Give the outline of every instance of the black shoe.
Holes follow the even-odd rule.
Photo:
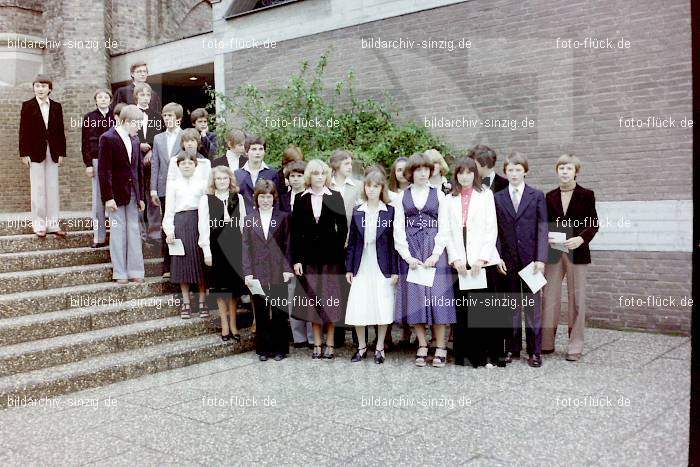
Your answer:
[[[263,354],[261,355],[259,355],[259,361],[266,361],[268,360],[268,356]]]
[[[321,359],[322,357],[321,350],[321,346],[312,346],[314,351],[313,351],[312,355],[312,359]],[[318,351],[316,350],[317,348],[318,350]]]
[[[542,359],[540,355],[531,355],[528,360],[528,365],[531,367],[538,368],[542,366]]]
[[[513,360],[519,360],[520,358],[520,352],[509,352],[506,354],[505,361],[507,363],[512,363]]]
[[[335,357],[333,349],[334,349],[334,346],[332,346],[326,345],[326,348],[323,355],[323,358],[326,359],[331,360],[329,359],[334,359]],[[330,352],[329,350],[330,348]]]
[[[284,359],[286,357],[283,354],[279,353],[277,354],[275,354],[274,359],[276,361],[280,361]]]
[[[382,364],[385,360],[384,354],[384,350],[377,350],[375,351],[374,362],[377,364]]]
[[[456,359],[454,360],[454,364],[460,366],[465,366],[465,360],[462,358],[458,359]]]
[[[499,357],[497,360],[497,366],[500,367],[506,367],[507,363],[507,361],[505,357]]]
[[[225,335],[221,335],[221,340],[225,342],[227,342],[231,340],[231,333]]]
[[[229,335],[235,342],[239,343],[241,340],[241,338],[240,334],[233,334],[229,333]]]
[[[105,242],[100,242],[96,243],[92,243],[91,245],[91,248],[99,248],[107,246],[107,243]]]
[[[303,348],[305,348],[309,345],[305,342],[300,342],[302,343],[293,343],[293,347],[296,349]]]
[[[366,357],[367,346],[366,348],[366,346],[362,348],[359,348],[351,358],[351,362],[355,363],[360,361]],[[364,350],[364,352],[360,351]]]

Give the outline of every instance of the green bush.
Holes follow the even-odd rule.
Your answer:
[[[313,70],[307,61],[302,62],[299,74],[292,76],[285,88],[263,91],[250,84],[240,86],[228,95],[224,95],[209,87],[207,91],[210,101],[208,109],[215,109],[217,98],[221,104],[215,125],[219,141],[225,141],[225,136],[234,121],[240,122],[246,133],[262,136],[267,142],[266,161],[278,165],[283,151],[290,143],[301,147],[307,160],[314,158],[328,159],[333,150],[341,148],[350,150],[366,165],[380,163],[387,167],[399,156],[409,156],[415,152],[435,148],[445,155],[452,151],[440,138],[431,134],[426,128],[411,121],[401,122],[395,105],[386,96],[382,102],[372,98],[361,100],[356,97],[353,87],[354,76],[351,71],[345,80],[336,83],[332,90],[324,88],[323,77],[327,62],[327,53],[321,56]],[[319,128],[301,124],[308,121],[321,122]],[[220,144],[219,154],[225,154],[225,144]]]

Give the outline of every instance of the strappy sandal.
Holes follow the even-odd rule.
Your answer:
[[[314,350],[312,354],[312,359],[316,360],[322,358],[321,350],[321,346],[320,345],[318,346],[314,345]]]
[[[356,352],[351,358],[351,362],[355,363],[359,362],[365,358],[367,353],[367,346],[360,348],[358,348]],[[360,352],[364,350],[364,352]]]
[[[381,364],[384,362],[385,358],[384,349],[376,349],[375,351],[374,362],[377,364]]]
[[[334,346],[326,345],[326,348],[323,357],[325,359],[329,359],[327,360],[333,359],[335,358],[334,351],[333,352]],[[329,350],[330,348],[330,352]]]
[[[181,319],[190,319],[191,317],[191,308],[189,303],[183,303],[181,307]]]
[[[434,367],[438,367],[440,368],[445,366],[447,358],[446,355],[448,350],[444,347],[440,348],[441,347],[437,347],[432,362],[432,366]],[[443,351],[445,355],[438,355],[438,350],[441,354]]]
[[[415,365],[419,367],[423,367],[426,365],[426,361],[428,352],[428,346],[419,346],[416,355],[415,361]],[[421,355],[421,349],[426,349],[425,351],[425,355]]]
[[[206,302],[199,302],[199,317],[202,318],[207,318],[210,316],[208,306]]]

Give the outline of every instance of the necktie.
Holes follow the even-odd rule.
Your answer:
[[[519,188],[514,188],[513,193],[512,200],[515,211],[517,213],[519,205],[520,199]]]
[[[490,177],[485,177],[483,180],[483,185],[490,188],[491,184],[491,182]]]

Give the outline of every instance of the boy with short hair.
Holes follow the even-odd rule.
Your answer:
[[[501,259],[498,269],[505,277],[503,281],[503,291],[517,298],[518,306],[513,315],[512,330],[506,337],[507,363],[519,358],[522,347],[522,328],[521,307],[526,317],[526,347],[529,355],[528,364],[532,367],[540,367],[542,363],[541,355],[542,335],[541,292],[533,293],[517,273],[533,261],[535,272],[543,272],[549,254],[548,235],[548,222],[547,206],[544,193],[523,183],[529,168],[527,158],[514,151],[505,161],[504,170],[509,182],[509,187],[494,194],[498,225],[498,237],[497,246]],[[526,307],[524,299],[529,303]]]
[[[126,284],[129,279],[138,283],[143,283],[145,274],[140,231],[139,214],[146,208],[141,196],[143,189],[143,163],[140,154],[139,142],[136,136],[143,113],[134,105],[127,105],[121,110],[120,117],[121,123],[105,132],[99,139],[98,173],[102,200],[105,204],[110,221],[110,254],[113,266],[113,279],[120,284]]]
[[[495,193],[507,187],[508,183],[507,179],[496,173],[495,166],[497,159],[496,151],[485,145],[476,145],[468,156],[476,162],[477,168],[482,181],[482,186],[489,188]]]
[[[251,213],[254,209],[253,197],[254,187],[258,180],[263,179],[271,180],[277,184],[277,171],[267,166],[264,160],[266,145],[264,138],[253,136],[245,140],[245,148],[248,160],[242,168],[235,170],[236,179],[240,192],[244,199],[247,213]]]
[[[52,80],[44,75],[37,75],[33,82],[34,97],[22,103],[19,128],[19,155],[22,163],[30,169],[31,205],[33,232],[42,239],[48,233],[54,234],[64,238],[67,234],[59,227],[59,184],[58,169],[61,165],[66,154],[66,142],[62,109],[61,104],[49,98],[53,85]]]
[[[229,167],[233,171],[243,167],[248,160],[245,154],[245,135],[243,131],[239,129],[233,129],[228,132],[226,143],[227,145],[227,151],[225,156],[215,158],[212,162],[212,167],[223,166]]]
[[[146,83],[148,76],[148,68],[146,62],[136,62],[130,65],[130,73],[132,78],[132,82],[126,86],[121,87],[115,92],[113,100],[112,107],[116,106],[119,103],[132,104],[136,104],[136,99],[134,95],[134,87],[136,83]],[[150,107],[152,111],[159,113],[161,112],[161,100],[159,95],[153,91]]]
[[[92,181],[92,218],[94,234],[92,248],[96,248],[106,246],[106,224],[105,207],[102,201],[99,183],[98,170],[99,140],[101,135],[116,124],[114,116],[109,107],[112,96],[110,90],[99,88],[94,94],[94,98],[97,108],[84,116],[82,126],[82,153],[87,175]]]
[[[181,135],[182,131],[180,125],[184,110],[180,104],[170,102],[163,107],[162,116],[166,130],[154,136],[151,160],[150,199],[152,204],[160,207],[162,217],[165,211],[165,201],[167,178],[170,160],[179,154],[181,147]],[[165,234],[161,231],[161,251],[163,258],[163,278],[170,278],[170,258],[167,245],[165,241]]]
[[[332,188],[340,192],[344,201],[347,221],[349,227],[352,217],[353,209],[358,199],[360,192],[360,185],[352,178],[353,158],[353,154],[349,151],[340,149],[333,152],[329,160],[329,164],[332,170],[333,179],[332,180]]]
[[[190,113],[190,119],[193,126],[199,133],[201,137],[201,145],[197,150],[211,161],[216,155],[218,148],[216,138],[216,134],[213,132],[209,132],[209,125],[208,121],[209,115],[207,111],[203,108],[198,108]],[[234,167],[229,167],[233,170],[237,169]]]

